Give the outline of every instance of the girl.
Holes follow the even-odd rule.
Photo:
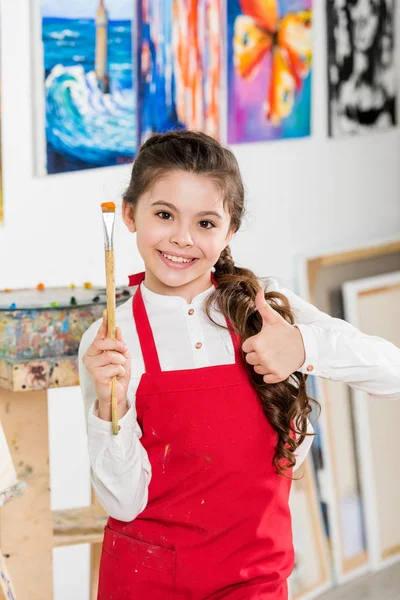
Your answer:
[[[293,568],[293,551],[288,500],[293,469],[302,463],[311,443],[312,430],[307,421],[312,408],[304,386],[307,373],[340,380],[381,397],[400,397],[400,350],[383,339],[364,335],[346,322],[329,317],[288,291],[279,292],[275,283],[264,288],[252,271],[235,266],[228,244],[240,226],[244,209],[244,190],[237,162],[233,154],[207,135],[186,131],[152,136],[141,148],[133,166],[130,184],[123,198],[123,220],[131,232],[135,232],[146,272],[130,277],[135,295],[117,309],[117,341],[107,338],[106,321],[94,323],[84,335],[80,347],[80,376],[87,417],[92,480],[97,496],[110,517],[105,530],[99,580],[98,600],[220,600],[286,600],[287,580]],[[119,435],[111,434],[110,381],[116,374],[118,382]]]

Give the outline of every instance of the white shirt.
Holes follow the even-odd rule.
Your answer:
[[[123,521],[131,521],[146,507],[151,476],[151,468],[146,451],[140,441],[142,432],[136,418],[135,394],[145,368],[132,313],[132,297],[116,309],[116,325],[121,328],[122,336],[129,349],[132,366],[131,380],[128,391],[129,410],[119,422],[120,430],[116,436],[111,433],[111,423],[97,418],[95,383],[82,363],[82,358],[95,337],[101,321],[94,322],[83,335],[79,350],[79,371],[86,418],[92,483],[99,501],[109,515]],[[400,349],[384,339],[364,334],[345,321],[330,317],[285,288],[281,290],[275,279],[267,290],[281,291],[288,299],[295,317],[295,324],[302,334],[306,356],[300,371],[333,380],[345,382],[357,389],[385,398],[400,398]],[[142,282],[141,290],[152,330],[162,370],[184,370],[233,363],[235,359],[230,332],[213,324],[204,311],[204,301],[213,290],[213,286],[195,297],[190,305],[182,297],[161,295],[150,291]],[[308,435],[296,452],[296,469],[303,462],[314,438]],[[212,309],[211,316],[219,323],[227,324],[219,311]],[[199,341],[202,348],[195,348]]]

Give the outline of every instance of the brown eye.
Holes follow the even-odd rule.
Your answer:
[[[161,211],[157,213],[156,212],[156,216],[161,216],[159,217],[163,220],[168,220],[170,216],[171,217],[173,216],[169,213],[165,211]],[[166,214],[166,218],[165,216]]]
[[[213,223],[210,221],[201,221],[200,224],[201,227],[205,229],[210,229],[215,227],[214,223]],[[208,226],[209,224],[210,226],[210,227]],[[205,223],[205,227],[204,225]]]

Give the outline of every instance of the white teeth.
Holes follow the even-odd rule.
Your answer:
[[[164,254],[166,253],[161,253],[163,256],[174,262],[181,263],[188,263],[193,261],[190,259],[184,259],[180,257],[175,257],[170,255]]]

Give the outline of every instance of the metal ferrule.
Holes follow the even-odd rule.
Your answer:
[[[103,217],[104,240],[105,246],[105,250],[114,250],[114,234],[115,216],[115,212],[110,212],[108,213],[102,213]]]

